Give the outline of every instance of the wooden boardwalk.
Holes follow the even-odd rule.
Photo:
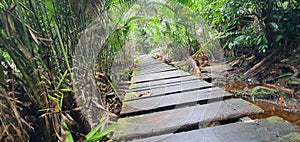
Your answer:
[[[146,56],[141,56],[133,77],[131,81],[131,85],[123,100],[123,105],[121,113],[121,117],[118,121],[117,129],[115,129],[113,139],[120,141],[168,141],[172,142],[177,141],[203,141],[207,142],[259,141],[277,141],[300,140],[299,132],[295,132],[300,128],[278,117],[271,117],[266,119],[242,121],[240,118],[259,113],[263,113],[263,110],[253,104],[241,99],[233,98],[232,94],[228,93],[208,82],[201,80],[197,77],[182,71]]]

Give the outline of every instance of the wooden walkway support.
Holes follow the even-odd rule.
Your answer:
[[[242,99],[233,98],[232,94],[226,92],[219,88],[188,73],[167,65],[148,56],[145,55],[140,57],[138,64],[131,82],[130,88],[125,95],[121,112],[117,127],[114,132],[113,139],[120,141],[171,141],[209,141],[213,142],[222,141],[230,142],[235,141],[275,141],[300,140],[299,132],[295,131],[300,128],[277,117],[273,117],[255,121],[245,122],[241,122],[239,118],[259,113],[263,113],[262,109]],[[221,126],[209,127],[215,125]]]

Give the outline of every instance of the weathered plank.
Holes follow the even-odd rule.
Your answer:
[[[146,64],[140,65],[137,66],[136,70],[145,70],[153,68],[166,67],[169,65],[165,65],[167,64],[161,62],[157,62],[157,63]]]
[[[177,69],[164,63],[160,61],[158,61],[152,58],[148,57],[143,57],[145,58],[142,58],[140,62],[138,64],[136,70],[135,68],[136,74],[145,74],[147,73],[158,72],[170,70],[174,70]]]
[[[150,65],[159,64],[163,63],[163,62],[156,60],[152,58],[143,58],[141,59],[140,59],[138,63],[138,67],[149,66]]]
[[[149,59],[153,59],[153,58],[147,55],[142,55],[137,59],[141,62],[142,61],[149,61]]]
[[[150,59],[144,59],[137,63],[137,69],[142,68],[148,67],[151,66],[162,66],[160,65],[165,66],[171,66],[165,63],[165,62],[154,59],[152,58],[148,58]]]
[[[134,69],[138,71],[145,70],[149,70],[155,68],[161,68],[159,67],[164,68],[165,66],[165,68],[169,67],[170,68],[175,68],[173,67],[161,62],[157,62],[157,63],[148,64],[144,65],[146,64],[142,65],[143,64],[138,65],[136,69]]]
[[[149,87],[153,87],[161,85],[170,84],[176,83],[179,82],[183,82],[193,80],[199,80],[199,77],[194,76],[190,75],[191,76],[186,76],[175,78],[169,78],[162,80],[149,81],[140,83],[135,83],[130,86],[131,89],[135,89]]]
[[[138,59],[140,60],[147,59],[154,59],[148,55],[142,55],[141,56],[140,55]]]
[[[204,81],[197,79],[193,79],[189,80],[179,81],[175,82],[162,84],[153,86],[153,85],[146,86],[142,87],[138,87],[134,88],[134,85],[132,88],[132,85],[130,90],[127,91],[130,92],[138,92],[146,90],[152,90],[158,88],[165,88],[170,86],[174,86],[181,87],[181,85],[188,83],[202,84]],[[179,79],[177,78],[171,78],[174,79]],[[161,80],[159,81],[163,81],[165,80]],[[187,75],[186,77],[188,77]],[[150,82],[151,84],[151,81]]]
[[[198,125],[205,124],[208,122],[241,117],[247,115],[249,115],[263,112],[263,110],[256,106],[252,104],[241,99],[232,99],[229,100],[207,104],[181,108],[176,109],[157,112],[154,113],[119,119],[118,124],[114,132],[114,139],[121,140],[126,140],[135,138],[146,137],[163,134],[170,133],[175,131],[184,126]]]
[[[139,65],[141,66],[146,65],[144,66],[158,63],[163,63],[160,61],[156,60],[152,58],[147,58],[149,59],[143,59],[138,62],[138,66]]]
[[[190,81],[182,82],[179,84],[172,86],[165,86],[157,88],[147,89],[145,89],[141,91],[133,92],[129,92],[125,94],[124,101],[133,100],[150,97],[166,95],[182,92],[187,91],[192,91],[192,90],[208,88],[213,86],[212,84],[205,81],[199,80],[192,80]],[[135,95],[138,93],[143,93],[146,92],[150,92],[151,94],[150,96],[146,96],[138,97]]]
[[[164,72],[154,73],[146,75],[137,75],[133,77],[131,81],[132,81],[132,83],[144,82],[147,81],[158,80],[168,78],[173,78],[177,77],[186,76],[190,75],[190,74],[180,70],[173,70],[175,71],[170,71]]]
[[[300,135],[299,130],[300,128],[286,121],[281,118],[275,116],[266,119],[258,120],[250,122],[236,123],[213,127],[191,131],[174,134],[169,134],[147,138],[133,141],[138,142],[152,142],[156,141],[169,142],[179,141],[184,142],[194,142],[198,141],[213,142],[268,142],[295,142],[300,141]]]
[[[164,72],[169,71],[176,70],[176,68],[169,66],[165,66],[163,67],[154,68],[150,68],[147,70],[148,69],[142,70],[139,71],[138,69],[135,73],[137,75],[144,75],[154,73],[160,72]]]
[[[228,97],[233,95],[217,87],[212,87],[214,88],[209,88],[200,90],[196,90],[187,92],[178,93],[170,95],[156,97],[152,97],[138,100],[124,102],[122,107],[121,116],[125,116],[126,114],[135,113],[139,112],[152,110],[165,107],[174,106],[191,103],[196,103],[200,101],[207,100],[219,99],[220,97],[221,101],[223,97]]]

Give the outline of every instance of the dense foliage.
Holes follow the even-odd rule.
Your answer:
[[[241,53],[244,49],[249,48],[262,53],[269,53],[277,49],[283,50],[288,49],[293,49],[299,45],[300,31],[300,2],[296,0],[281,0],[283,1],[271,0],[264,1],[256,0],[221,0],[217,1],[213,0],[185,1],[177,0],[180,2],[190,7],[195,10],[199,11],[205,20],[212,24],[211,26],[217,30],[216,37],[220,39],[224,49],[231,49],[237,55],[241,55]]]

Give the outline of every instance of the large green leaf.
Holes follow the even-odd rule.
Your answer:
[[[117,124],[118,123],[114,123],[112,124],[107,127],[102,131],[96,134],[87,141],[95,141],[99,140],[114,130]]]
[[[66,141],[64,142],[74,142],[74,140],[70,131],[66,131]]]
[[[278,25],[274,22],[270,22],[269,25],[272,29],[278,29]]]
[[[105,120],[105,118],[102,118],[99,122],[99,124],[90,132],[86,135],[86,141],[89,141],[91,137],[95,135],[99,130],[103,124]]]

